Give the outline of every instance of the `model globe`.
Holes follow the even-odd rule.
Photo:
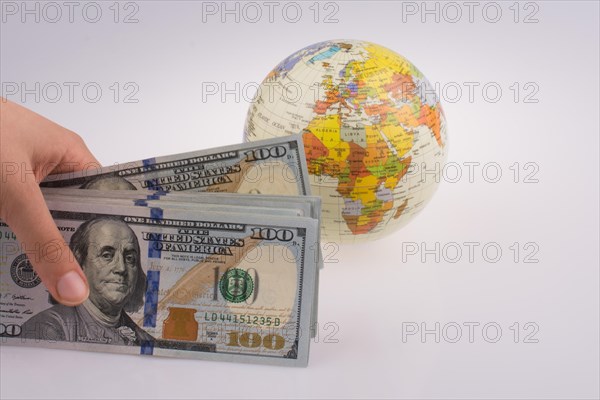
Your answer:
[[[398,54],[384,47],[368,42],[352,40],[331,40],[306,47],[287,57],[269,73],[259,87],[248,112],[244,130],[245,140],[251,141],[293,134],[302,134],[313,195],[322,196],[322,235],[324,241],[353,242],[375,239],[391,233],[406,224],[425,206],[437,187],[447,152],[446,121],[438,98],[433,87],[413,64]]]

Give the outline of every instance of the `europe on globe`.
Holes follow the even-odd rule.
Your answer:
[[[292,134],[302,134],[313,195],[322,196],[322,239],[346,244],[379,238],[400,228],[425,206],[437,187],[447,152],[446,120],[434,88],[414,65],[398,54],[384,47],[369,42],[353,40],[331,40],[310,45],[292,54],[275,67],[261,83],[249,109],[244,130],[245,140],[250,141]]]

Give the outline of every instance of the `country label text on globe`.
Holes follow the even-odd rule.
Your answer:
[[[311,45],[289,56],[273,69],[263,81],[250,107],[245,126],[245,139],[249,141],[302,133],[313,194],[323,198],[322,231],[325,241],[354,242],[378,238],[401,227],[423,208],[436,189],[447,153],[446,120],[434,88],[414,65],[393,51],[372,43],[353,40],[332,40]]]

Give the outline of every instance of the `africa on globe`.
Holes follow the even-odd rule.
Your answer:
[[[354,40],[332,40],[314,44],[295,52],[274,68],[262,82],[248,112],[244,130],[245,140],[250,141],[292,134],[302,134],[313,195],[322,196],[322,234],[324,240],[339,242],[357,242],[379,238],[400,228],[424,207],[435,191],[447,152],[446,120],[439,101],[432,86],[415,66],[397,53],[376,44]]]

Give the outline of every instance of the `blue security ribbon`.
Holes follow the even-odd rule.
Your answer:
[[[147,183],[147,188],[150,189],[154,189],[159,187],[158,179],[151,179],[146,181]],[[150,158],[142,161],[144,167],[150,167],[157,163],[155,158]]]
[[[161,258],[160,240],[150,240],[148,243],[148,258]],[[155,219],[161,220],[163,217],[163,210],[160,208],[150,208],[150,218]]]
[[[152,270],[147,272],[147,283],[145,297],[143,327],[156,327],[156,320],[158,304],[158,300],[160,276],[160,271],[154,271]]]

